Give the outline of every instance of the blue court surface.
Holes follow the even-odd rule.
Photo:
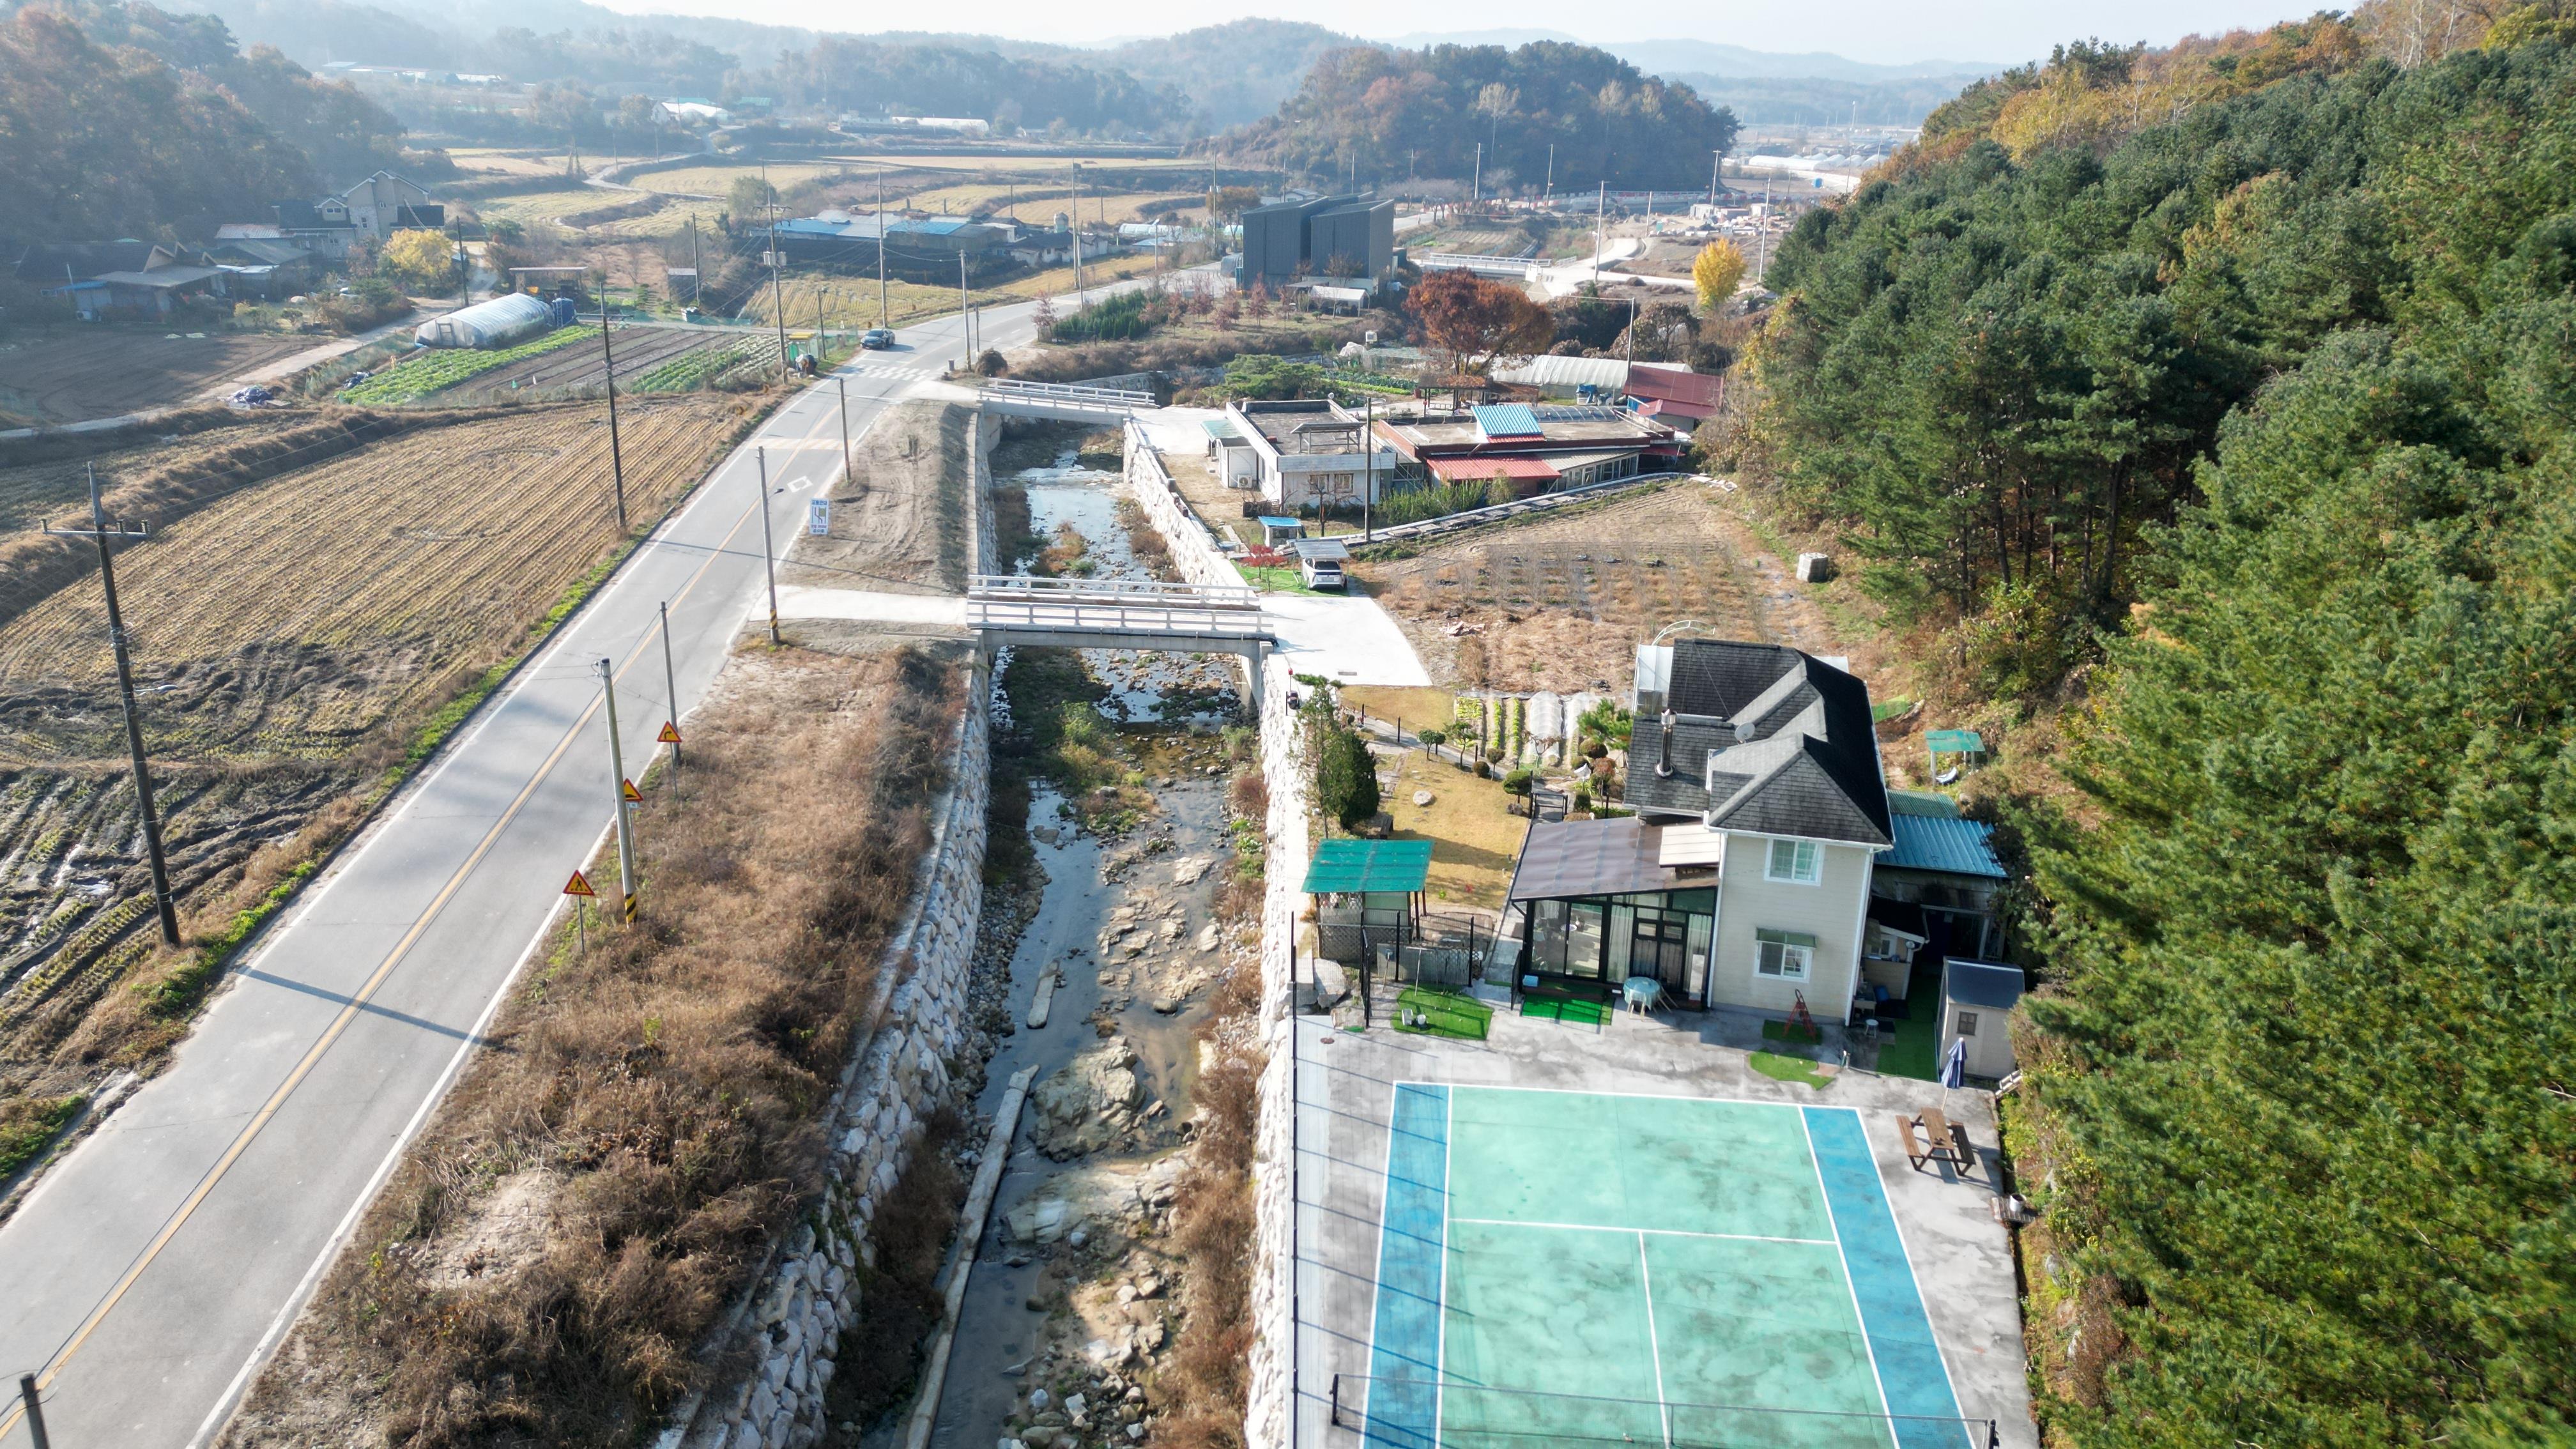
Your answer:
[[[1522,1449],[1541,1444],[1624,1443],[1707,1449],[1984,1449],[1988,1424],[1963,1419],[1859,1119],[1850,1108],[1402,1083],[1394,1088],[1369,1371],[1360,1383],[1336,1382],[1334,1418],[1390,1449]]]

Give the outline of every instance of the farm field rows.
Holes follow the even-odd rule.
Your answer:
[[[355,824],[372,793],[435,721],[451,718],[618,543],[608,499],[608,431],[598,408],[572,405],[422,427],[235,490],[122,553],[117,567],[176,885],[191,937],[207,936]],[[95,574],[45,597],[0,629],[0,1028],[0,1100],[82,1089],[104,1065],[136,1060],[177,1036],[185,1011],[158,1018],[143,994],[109,989],[121,978],[156,979],[179,963],[145,930],[127,933],[149,906]],[[738,398],[640,400],[622,415],[628,503],[641,528],[702,478],[756,404]]]
[[[0,428],[70,423],[181,403],[217,387],[238,374],[325,343],[329,338],[283,334],[211,332],[201,336],[168,336],[165,329],[92,324],[73,329],[16,329],[0,347]]]
[[[385,405],[415,400],[483,374],[523,361],[572,348],[599,335],[597,325],[588,324],[558,328],[510,348],[489,350],[455,348],[422,350],[407,356],[340,395],[342,402],[366,405]]]
[[[1571,691],[1629,677],[1635,646],[1668,624],[1697,620],[1693,636],[1800,643],[1776,609],[1778,586],[1753,556],[1740,523],[1705,484],[1684,480],[1563,516],[1540,515],[1537,522],[1471,530],[1404,559],[1363,561],[1352,570],[1412,640],[1435,679],[1461,687]]]
[[[610,340],[620,389],[685,392],[735,368],[762,365],[775,371],[778,348],[774,334],[756,329],[722,329],[621,325]],[[551,351],[483,373],[435,395],[438,403],[495,402],[532,391],[540,396],[601,388],[606,371],[593,327],[585,345]]]

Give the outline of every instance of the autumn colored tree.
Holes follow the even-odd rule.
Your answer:
[[[1554,323],[1549,313],[1516,286],[1479,278],[1463,270],[1432,273],[1413,291],[1406,305],[1422,323],[1425,336],[1434,348],[1452,354],[1457,371],[1484,374],[1499,357],[1528,357],[1546,351],[1554,339]]]
[[[1701,305],[1712,312],[1719,312],[1729,303],[1747,271],[1747,262],[1740,248],[1731,240],[1721,238],[1705,246],[1694,259],[1692,274]]]
[[[378,263],[379,273],[412,294],[443,294],[455,288],[456,268],[452,242],[441,233],[431,229],[398,230],[385,244]]]
[[[1258,188],[1249,186],[1218,186],[1206,192],[1205,204],[1212,217],[1221,222],[1229,222],[1251,208],[1260,204],[1261,195]]]

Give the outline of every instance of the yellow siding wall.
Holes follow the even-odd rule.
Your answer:
[[[1711,986],[1711,1003],[1784,1013],[1792,1009],[1795,992],[1803,989],[1810,1012],[1821,1022],[1840,1023],[1846,1015],[1858,977],[1859,929],[1874,853],[1863,847],[1825,844],[1819,883],[1810,886],[1765,880],[1768,838],[1729,834],[1723,866]],[[1756,975],[1757,928],[1803,932],[1817,938],[1809,981],[1799,984]]]

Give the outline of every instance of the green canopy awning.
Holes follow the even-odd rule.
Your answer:
[[[1302,888],[1307,894],[1376,893],[1412,893],[1424,890],[1432,854],[1432,842],[1335,839],[1323,842],[1309,864]]]

